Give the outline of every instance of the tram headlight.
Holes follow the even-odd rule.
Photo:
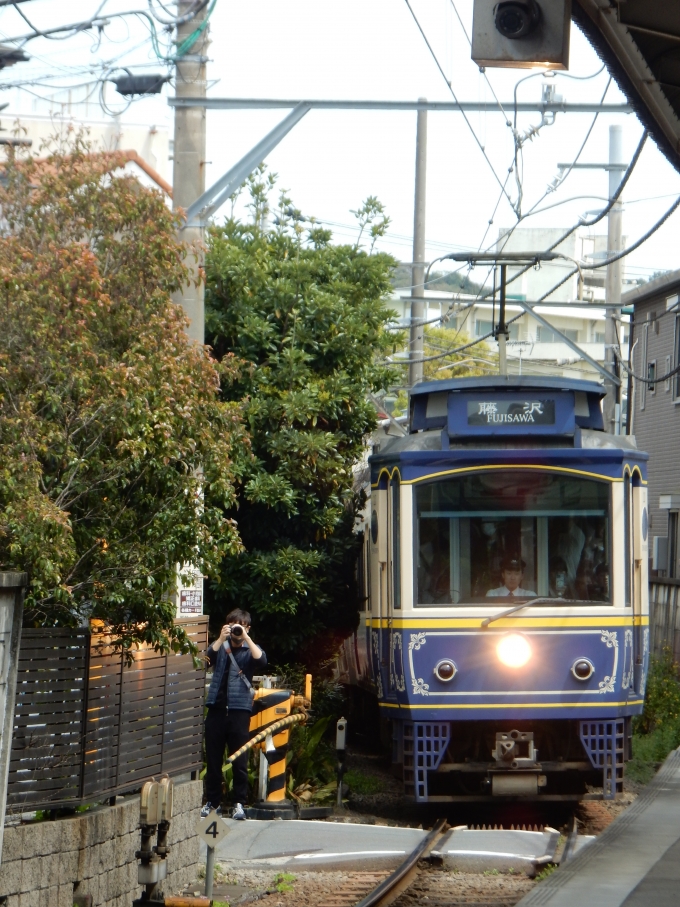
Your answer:
[[[447,682],[451,681],[457,673],[457,668],[454,662],[450,659],[443,659],[436,664],[434,670],[434,674],[440,681]]]
[[[571,672],[575,679],[583,682],[588,680],[593,674],[595,669],[593,664],[587,657],[580,657],[575,660],[571,668]]]
[[[530,659],[532,654],[531,648],[526,638],[519,634],[513,633],[502,637],[498,644],[496,649],[499,660],[504,665],[511,668],[520,668],[526,665]]]

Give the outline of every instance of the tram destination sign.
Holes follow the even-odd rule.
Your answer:
[[[472,426],[506,426],[555,425],[555,399],[543,399],[505,400],[483,400],[467,401],[467,425]]]

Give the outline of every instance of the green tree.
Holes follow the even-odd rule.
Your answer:
[[[423,380],[430,381],[498,373],[498,353],[493,351],[485,341],[478,342],[461,351],[457,351],[458,348],[472,343],[468,335],[450,328],[426,326],[424,330],[423,353]],[[393,408],[393,415],[398,416],[406,414],[408,405],[408,394],[403,388],[398,393]],[[402,381],[405,385],[408,380],[408,366],[402,365]],[[405,360],[408,355],[408,344],[402,344],[401,351]]]
[[[5,226],[0,241],[0,564],[28,572],[27,618],[34,626],[75,625],[94,617],[103,621],[124,650],[142,640],[161,648],[187,649],[186,636],[173,625],[174,607],[168,599],[176,585],[176,564],[190,562],[214,573],[226,553],[236,554],[240,544],[235,525],[224,512],[234,504],[234,443],[240,458],[246,449],[238,405],[220,400],[219,390],[236,377],[237,367],[230,357],[217,364],[204,349],[188,343],[185,317],[169,296],[185,278],[184,249],[176,240],[177,223],[160,193],[149,191],[120,171],[124,161],[115,154],[94,154],[78,136],[44,161],[6,162],[0,200]]]
[[[371,197],[358,211],[360,237],[354,246],[331,244],[331,233],[306,219],[282,196],[274,229],[262,228],[263,201],[258,194],[251,224],[231,220],[210,232],[206,266],[206,337],[220,357],[230,353],[247,363],[236,380],[223,386],[223,399],[241,404],[251,438],[254,457],[239,480],[239,505],[227,513],[237,521],[245,549],[236,557],[225,558],[213,605],[216,616],[237,605],[251,609],[271,657],[311,661],[331,651],[336,633],[352,628],[357,615],[353,572],[357,540],[353,530],[360,496],[355,489],[353,470],[365,452],[365,437],[376,425],[375,408],[365,396],[387,386],[394,374],[382,363],[393,342],[384,329],[393,316],[385,306],[394,260],[388,255],[372,252],[372,244],[389,223],[379,203]],[[369,252],[360,247],[361,238],[369,242]]]

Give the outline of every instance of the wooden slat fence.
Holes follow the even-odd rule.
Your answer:
[[[105,644],[105,638],[84,630],[23,630],[19,659],[15,717],[8,787],[7,810],[41,809],[77,805],[134,789],[150,776],[165,772],[173,774],[199,769],[202,764],[202,748],[205,668],[195,669],[191,656],[161,655],[148,648],[137,651],[132,666]],[[178,620],[201,652],[207,645],[208,617]]]
[[[676,662],[680,663],[680,579],[661,579],[653,578],[650,582],[650,649],[652,654],[659,655],[666,646],[672,650]]]

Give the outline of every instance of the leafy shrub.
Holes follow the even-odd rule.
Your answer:
[[[394,334],[386,329],[394,317],[387,305],[391,293],[390,274],[396,262],[390,255],[374,252],[371,245],[387,223],[379,201],[371,198],[357,213],[360,230],[368,235],[370,247],[331,244],[331,232],[305,220],[282,194],[274,225],[263,228],[275,178],[260,171],[250,182],[252,223],[229,221],[208,231],[206,262],[206,339],[219,358],[231,354],[246,364],[236,381],[222,383],[223,400],[243,410],[254,457],[244,464],[237,481],[238,498],[225,513],[236,521],[244,546],[237,555],[224,558],[220,578],[212,590],[211,613],[225,613],[235,606],[249,608],[273,658],[307,657],[310,662],[327,657],[355,625],[357,595],[354,568],[357,552],[355,517],[364,504],[354,488],[354,465],[364,454],[365,437],[376,425],[376,408],[367,395],[389,386],[398,376],[387,358],[394,345]]]
[[[659,728],[680,723],[680,683],[678,679],[678,667],[674,660],[673,654],[669,647],[665,647],[660,657],[651,657],[644,710],[643,715],[636,719],[635,726],[635,731],[643,734],[648,734]]]
[[[680,683],[678,679],[678,667],[669,648],[665,648],[660,657],[651,657],[644,712],[634,722],[633,757],[626,768],[627,776],[638,783],[647,783],[653,775],[659,763],[663,761],[671,750],[680,745]]]

